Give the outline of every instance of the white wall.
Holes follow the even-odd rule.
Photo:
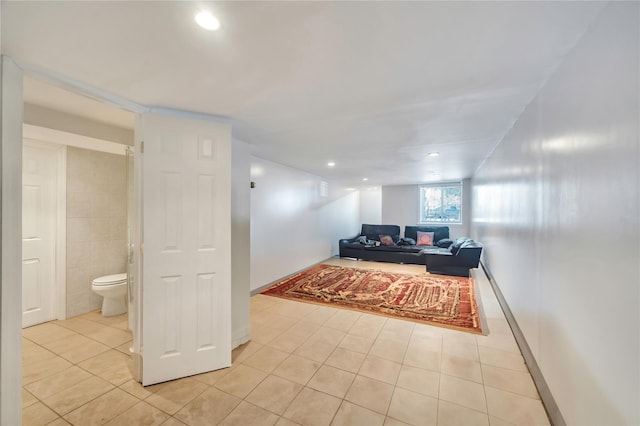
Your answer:
[[[320,188],[321,178],[298,170],[254,157],[252,157],[251,172],[251,180],[256,182],[256,187],[251,190],[251,289],[255,290],[272,282],[330,257],[338,252],[338,239],[357,234],[359,227],[359,199],[358,192],[340,193],[340,188],[333,188],[329,182],[329,196],[320,197]]]
[[[414,226],[419,224],[419,216],[420,212],[419,199],[419,191],[420,185],[401,185],[397,186],[382,186],[382,223],[399,225],[404,233],[404,227],[408,225]],[[471,188],[470,179],[464,179],[462,182],[462,224],[446,224],[450,230],[450,237],[455,238],[463,236],[469,236],[470,228],[469,228],[471,213]]]
[[[359,211],[360,223],[373,224],[382,224],[382,194],[381,187],[371,187],[373,188],[363,189],[359,191]],[[353,233],[353,237],[359,233],[360,229]]]
[[[231,283],[232,349],[249,340],[250,334],[250,328],[249,313],[251,248],[250,221],[250,191],[249,187],[250,179],[251,150],[249,145],[233,138],[232,145],[231,208],[231,247],[232,253],[231,260],[232,266]]]
[[[134,141],[134,135],[132,130],[119,127],[95,121],[63,112],[36,105],[25,103],[24,108],[24,123],[56,130],[97,139],[110,141],[126,145],[132,146]]]
[[[519,325],[567,424],[640,424],[639,289],[640,285],[639,174],[639,3],[616,2],[608,5],[598,19],[570,53],[473,179],[473,229],[475,237],[485,244],[484,258]]]

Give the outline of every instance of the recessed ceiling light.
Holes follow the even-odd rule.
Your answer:
[[[334,167],[336,165],[335,162],[330,161],[330,162],[327,163],[327,166],[330,167]]]
[[[431,152],[426,155],[429,157],[435,157],[439,156],[439,152]]]
[[[213,31],[220,29],[220,22],[214,16],[207,12],[202,11],[195,15],[195,19],[199,26],[207,30]]]
[[[363,181],[368,181],[368,178],[364,177],[366,178],[363,178]]]

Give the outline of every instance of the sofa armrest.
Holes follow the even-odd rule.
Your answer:
[[[446,238],[440,240],[435,243],[436,246],[442,248],[448,248],[453,244],[453,240],[449,239],[450,238]]]

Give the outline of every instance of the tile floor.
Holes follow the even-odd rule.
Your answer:
[[[480,271],[476,271],[476,280],[490,335],[481,336],[384,317],[256,295],[251,298],[252,341],[233,351],[233,364],[230,368],[144,388],[130,378],[128,350],[131,339],[125,316],[106,318],[95,312],[63,321],[56,321],[23,329],[23,425],[90,425],[97,424],[120,425],[359,425],[522,425],[549,424],[545,412],[518,348],[487,280]],[[423,273],[425,267],[332,259],[326,263],[399,271]]]

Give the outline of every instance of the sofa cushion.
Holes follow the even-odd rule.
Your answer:
[[[417,245],[420,246],[433,246],[434,240],[434,232],[425,232],[417,231]]]
[[[405,226],[404,237],[413,238],[411,239],[417,240],[417,232],[434,232],[434,242],[436,243],[441,240],[450,238],[449,233],[449,226]]]
[[[379,240],[382,246],[391,246],[395,245],[395,242],[393,237],[389,235],[379,235]]]

